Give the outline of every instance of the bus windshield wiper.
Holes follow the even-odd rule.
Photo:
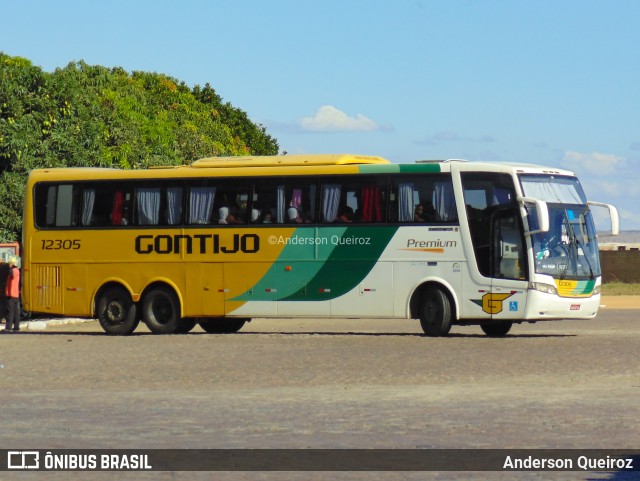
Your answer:
[[[592,281],[595,277],[593,273],[593,269],[590,262],[587,254],[586,254],[584,246],[581,243],[576,237],[575,240],[575,244],[582,249],[583,253],[583,257],[587,264],[589,269],[589,277]]]
[[[567,257],[563,270],[560,277],[563,280],[566,276],[567,272],[569,268],[569,262],[574,261],[576,265],[574,270],[577,274],[577,259],[578,253],[577,246],[578,242],[573,225],[569,217],[567,209],[564,209],[564,220],[566,223],[567,245],[566,251]]]

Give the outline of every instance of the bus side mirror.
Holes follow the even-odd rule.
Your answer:
[[[549,213],[547,203],[538,199],[531,198],[525,197],[517,197],[518,202],[534,204],[536,212],[538,223],[538,228],[539,229],[525,232],[525,235],[531,235],[541,233],[548,232],[550,223],[549,218]]]
[[[588,201],[588,205],[593,206],[608,208],[611,222],[611,235],[619,235],[619,217],[618,212],[616,207],[612,205],[598,202]]]

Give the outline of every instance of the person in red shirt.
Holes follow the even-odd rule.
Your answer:
[[[6,284],[6,293],[8,312],[6,322],[5,332],[15,332],[20,331],[20,307],[19,296],[20,272],[17,266],[17,257],[11,257],[9,261],[10,270],[9,271]]]

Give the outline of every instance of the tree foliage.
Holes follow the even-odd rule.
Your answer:
[[[20,234],[24,187],[29,170],[33,168],[90,166],[113,167],[131,169],[155,166],[187,164],[196,159],[210,156],[273,155],[278,153],[278,142],[267,133],[265,127],[251,122],[244,111],[224,102],[210,85],[189,87],[184,83],[163,74],[136,71],[128,74],[124,69],[88,65],[83,61],[71,63],[48,74],[25,58],[7,56],[0,51],[0,241],[17,240]]]

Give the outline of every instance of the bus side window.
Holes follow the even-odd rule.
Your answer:
[[[326,223],[348,223],[352,222],[363,223],[377,223],[386,221],[386,178],[378,176],[355,176],[351,177],[328,178],[321,184],[321,222]]]
[[[252,198],[252,214],[250,219],[252,224],[261,224],[284,223],[284,214],[280,212],[278,206],[284,203],[285,189],[284,185],[275,185],[271,182],[267,181],[256,182]]]
[[[458,217],[452,181],[449,177],[448,179],[434,182],[433,187],[431,201],[426,204],[433,209],[434,222],[458,222]]]
[[[377,182],[374,181],[370,182],[366,182],[360,189],[357,208],[355,212],[355,221],[369,223],[377,223],[385,221],[386,206],[385,201],[386,186],[380,181]]]
[[[161,190],[159,186],[142,186],[135,189],[135,215],[138,225],[159,225],[160,221],[160,210]]]
[[[286,189],[285,196],[285,201],[287,208],[287,219],[289,223],[300,224],[309,224],[314,222],[315,218],[316,192],[316,185],[307,181],[303,181],[299,179],[295,179],[293,186]]]
[[[187,223],[193,225],[212,224],[213,212],[216,197],[216,188],[208,185],[194,185],[189,188],[188,213],[188,218]]]
[[[323,183],[321,187],[322,202],[321,207],[321,221],[324,223],[334,223],[337,219],[341,201],[342,185],[338,183]]]
[[[393,220],[402,223],[431,223],[454,222],[458,220],[452,182],[450,177],[440,174],[429,174],[418,176],[395,178],[392,190],[390,211]]]
[[[248,223],[249,218],[248,214],[249,196],[249,183],[246,181],[226,181],[218,186],[216,196],[213,215],[217,217],[215,222],[219,225],[235,225]]]
[[[87,183],[83,184],[82,192],[78,194],[79,199],[77,203],[81,206],[80,213],[80,225],[101,227],[117,225],[124,225],[124,219],[129,217],[128,204],[131,198],[127,189],[121,183],[103,182],[97,183]]]
[[[40,184],[36,186],[35,193],[36,200],[35,207],[36,224],[40,227],[71,227],[77,225],[79,186],[75,184]]]
[[[271,181],[267,180],[256,185],[253,197],[252,210],[259,214],[251,223],[264,224],[299,224],[303,223],[308,224],[314,222],[315,218],[316,198],[316,181],[292,177],[279,179]]]
[[[132,212],[131,207],[131,193],[122,189],[116,189],[113,195],[113,202],[110,217],[110,223],[114,226],[123,226],[130,225],[132,221],[131,216]]]
[[[183,187],[181,186],[170,185],[166,187],[165,194],[166,198],[165,205],[165,212],[166,224],[171,225],[179,225],[182,221],[183,197]]]
[[[82,205],[81,226],[106,226],[110,224],[109,217],[112,211],[113,195],[113,190],[107,185],[103,183],[88,183],[83,186],[81,203]]]

